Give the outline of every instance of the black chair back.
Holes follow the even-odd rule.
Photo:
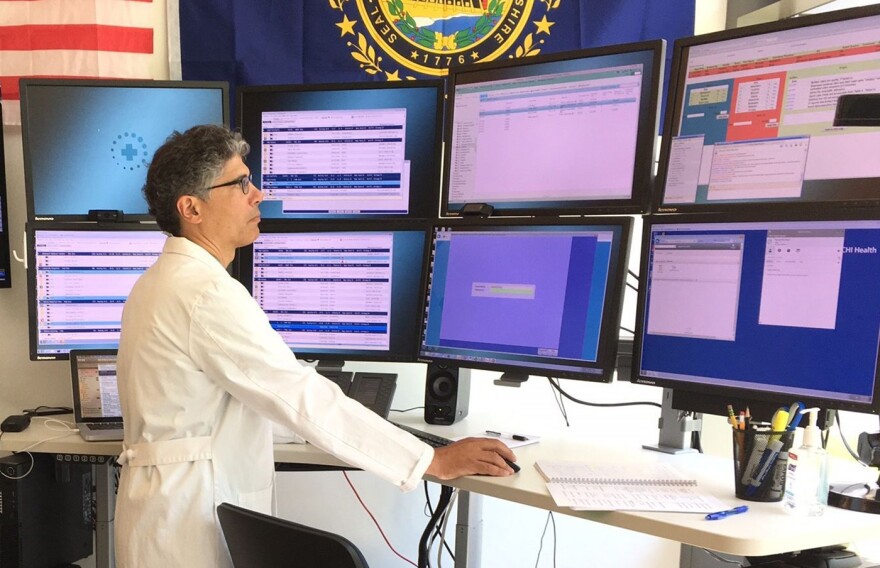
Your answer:
[[[279,567],[304,568],[368,568],[368,564],[359,550],[348,540],[338,535],[229,504],[224,502],[216,510],[235,568],[275,568]]]

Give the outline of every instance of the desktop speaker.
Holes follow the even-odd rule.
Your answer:
[[[468,411],[470,386],[470,369],[462,369],[442,363],[432,363],[427,366],[424,419],[426,423],[438,425],[450,425],[465,417]]]

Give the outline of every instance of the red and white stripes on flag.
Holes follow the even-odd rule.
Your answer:
[[[166,35],[166,0],[0,0],[0,90],[3,99],[4,121],[8,124],[20,124],[19,95],[19,79],[24,77],[163,79],[169,76],[168,51],[164,42]]]

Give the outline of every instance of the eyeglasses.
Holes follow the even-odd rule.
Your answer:
[[[219,184],[206,188],[206,190],[209,190],[222,187],[229,186],[239,185],[241,190],[243,194],[247,195],[249,191],[250,187],[252,183],[252,175],[248,173],[248,175],[237,178],[231,181]]]

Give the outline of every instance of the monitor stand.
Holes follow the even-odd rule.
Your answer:
[[[508,372],[504,372],[499,379],[494,380],[494,384],[499,386],[516,387],[521,387],[523,382],[528,381],[529,375],[520,373]]]
[[[693,418],[684,416],[684,412],[672,407],[673,390],[669,388],[663,388],[661,415],[659,422],[659,439],[657,445],[642,445],[644,449],[671,454],[693,453],[697,451],[691,444],[691,434],[695,431],[700,432],[702,424],[701,414],[695,413]]]
[[[880,479],[877,483],[832,484],[829,491],[828,502],[830,506],[861,512],[880,514]]]

